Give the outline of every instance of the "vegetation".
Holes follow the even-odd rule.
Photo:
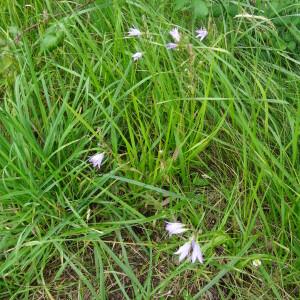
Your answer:
[[[160,1],[94,0],[76,1],[1,0],[0,12],[0,299],[299,299],[300,267],[300,165],[299,144],[300,122],[300,42],[299,1]],[[175,251],[183,244],[183,237],[169,237],[165,229],[165,221],[179,221],[199,231],[198,240],[204,255],[204,264],[184,262],[179,264]],[[177,25],[183,36],[179,49],[168,50],[165,45],[172,40],[168,32]],[[104,151],[105,157],[99,170],[88,162],[89,156]],[[207,28],[208,36],[202,41],[196,38],[195,30],[201,27]],[[129,38],[127,32],[133,26],[141,30],[142,37]],[[132,53],[143,52],[143,57],[134,63]],[[258,259],[262,265],[253,264]]]

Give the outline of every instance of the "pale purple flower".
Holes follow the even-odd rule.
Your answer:
[[[201,249],[199,245],[195,240],[193,237],[191,240],[187,242],[176,251],[175,254],[179,255],[179,261],[180,263],[183,259],[187,258],[193,263],[194,263],[198,260],[202,265],[204,261],[203,256]]]
[[[194,263],[195,263],[197,259],[198,259],[198,260],[202,265],[203,263],[203,255],[200,247],[198,243],[193,239],[191,243],[192,247],[191,262]]]
[[[130,28],[129,27],[128,36],[131,37],[138,37],[142,35],[141,31],[138,29],[134,27]]]
[[[190,251],[192,246],[192,242],[190,241],[186,243],[178,249],[175,253],[175,254],[179,255],[179,262],[180,262],[190,254]]]
[[[166,231],[168,231],[170,235],[183,233],[184,232],[188,230],[189,229],[185,228],[186,225],[179,222],[166,222]]]
[[[136,61],[142,58],[143,54],[142,52],[136,52],[136,53],[132,55],[133,62],[134,61]]]
[[[174,49],[177,48],[178,44],[174,43],[168,43],[167,45],[166,43],[166,48],[170,50],[170,49]]]
[[[200,39],[201,42],[208,34],[208,30],[207,32],[206,28],[202,27],[204,28],[201,28],[197,30],[196,31],[196,37]]]
[[[169,32],[172,37],[176,43],[179,43],[181,38],[179,31],[177,27],[174,28]]]
[[[90,157],[88,161],[93,164],[93,167],[100,169],[102,162],[104,158],[104,153],[97,153]]]

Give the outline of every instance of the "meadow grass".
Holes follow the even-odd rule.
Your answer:
[[[300,253],[300,184],[299,138],[300,128],[300,88],[299,47],[294,51],[282,47],[278,29],[270,19],[241,16],[234,18],[223,13],[220,17],[201,20],[192,17],[189,10],[175,10],[173,1],[45,1],[1,0],[0,15],[1,46],[0,103],[0,299],[300,299]],[[199,240],[205,259],[204,264],[178,263],[178,257],[173,254],[182,243],[181,237],[169,237],[164,229],[165,223],[176,219],[199,230]],[[48,27],[60,23],[63,40],[51,51],[40,49]],[[181,49],[169,52],[164,45],[172,40],[168,33],[176,24],[185,39]],[[98,152],[105,152],[105,160],[99,171],[88,164],[88,157]],[[239,11],[259,16],[263,13],[250,1],[239,1]],[[202,43],[195,36],[195,29],[205,25],[209,33]],[[127,38],[127,32],[135,24],[144,34],[139,38]],[[282,29],[299,39],[300,30],[283,23]],[[143,51],[143,58],[134,63],[130,56],[137,51]],[[252,263],[256,258],[262,261],[261,267],[254,267]],[[300,3],[294,0],[293,9],[299,11]]]

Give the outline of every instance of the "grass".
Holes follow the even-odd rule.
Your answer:
[[[0,105],[0,299],[299,299],[300,265],[299,221],[300,205],[299,173],[300,93],[299,52],[283,48],[278,28],[268,19],[245,17],[232,18],[223,13],[220,17],[194,20],[188,10],[176,11],[172,1],[30,1],[2,0],[0,11],[1,54]],[[164,221],[178,220],[199,229],[199,241],[205,257],[204,264],[179,263],[174,253],[183,242],[183,237],[168,237],[164,229]],[[50,51],[39,48],[52,24],[58,24],[64,39]],[[167,51],[164,45],[171,40],[167,32],[177,24],[184,37],[184,45],[179,51]],[[93,169],[87,161],[95,152],[105,152],[105,161],[100,170]],[[262,15],[251,0],[239,3],[240,12]],[[210,33],[203,43],[195,38],[194,29],[205,25]],[[141,38],[126,38],[126,33],[133,24],[144,32]],[[131,54],[141,50],[145,56],[136,63],[132,63]],[[254,259],[261,259],[262,265],[257,269],[251,264]],[[299,28],[294,26],[291,30],[294,37],[299,37]],[[291,7],[298,13],[300,4],[296,1]],[[291,28],[285,22],[281,29],[287,31]]]

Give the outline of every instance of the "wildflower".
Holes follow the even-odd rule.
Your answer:
[[[198,259],[198,260],[202,265],[203,263],[203,255],[200,247],[198,243],[193,239],[191,243],[192,245],[192,252],[191,259],[192,263],[195,263],[197,259]]]
[[[172,37],[176,43],[179,43],[181,38],[179,31],[177,27],[174,28],[169,32]]]
[[[204,28],[199,28],[201,29],[196,30],[196,37],[201,39],[199,40],[201,41],[208,35],[208,31]]]
[[[174,253],[179,255],[179,262],[180,262],[190,254],[190,251],[192,246],[192,242],[190,241],[188,242],[187,242],[176,251],[176,252]]]
[[[141,31],[138,29],[134,27],[130,28],[129,27],[128,36],[131,37],[138,37],[142,35]]]
[[[168,43],[167,45],[166,43],[166,48],[170,50],[170,49],[174,49],[177,48],[178,44],[174,43]]]
[[[102,162],[104,158],[104,153],[97,153],[90,157],[88,161],[93,164],[93,167],[100,169]]]
[[[136,53],[132,55],[133,62],[134,61],[136,61],[142,58],[143,54],[142,52],[136,52]]]
[[[165,229],[169,232],[170,235],[175,234],[179,234],[184,232],[188,230],[188,229],[184,227],[187,226],[179,222],[166,222],[167,224]]]
[[[199,245],[195,240],[193,237],[191,240],[187,242],[176,251],[175,254],[179,255],[179,262],[180,262],[185,258],[187,257],[192,263],[194,263],[198,260],[202,265],[204,261],[203,259],[203,255],[201,249]]]
[[[90,218],[91,213],[91,209],[89,208],[88,207],[86,218],[87,223],[88,222]]]
[[[255,268],[256,268],[260,267],[262,263],[261,264],[261,260],[257,259],[255,259],[255,261],[254,259],[252,263]]]

